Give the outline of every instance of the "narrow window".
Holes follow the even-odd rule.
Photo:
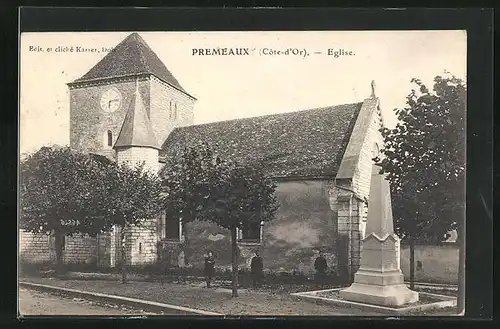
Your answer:
[[[107,132],[107,145],[108,147],[112,147],[113,142],[113,138],[112,133],[109,129]]]
[[[380,152],[379,147],[377,143],[374,143],[372,151],[372,158],[379,158]]]
[[[142,253],[142,244],[143,243],[139,242],[139,253]]]
[[[61,244],[62,250],[65,250],[66,242],[66,237],[67,236],[63,235],[61,237]]]
[[[170,101],[169,104],[169,118],[171,119],[173,115],[172,110],[172,101]]]

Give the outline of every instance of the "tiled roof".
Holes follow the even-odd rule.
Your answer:
[[[129,109],[126,115],[118,137],[114,146],[114,148],[121,147],[140,146],[138,147],[151,147],[159,149],[150,119],[147,115],[142,99],[137,89],[132,97]]]
[[[274,177],[317,176],[331,176],[336,174],[361,107],[363,103],[355,103],[315,109],[219,122],[175,128],[163,144],[161,154],[164,158],[175,157],[184,146],[193,145],[198,142],[206,142],[220,155],[224,158],[248,165],[256,165],[261,164],[267,170],[267,174]]]
[[[146,43],[138,33],[133,33],[128,36],[113,49],[106,56],[84,75],[80,78],[75,80],[73,83],[95,80],[106,78],[145,74],[152,74],[161,80],[186,93],[180,84],[154,52]]]

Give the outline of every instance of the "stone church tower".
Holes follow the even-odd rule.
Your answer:
[[[132,33],[121,42],[82,77],[68,84],[70,91],[70,147],[81,151],[100,154],[120,163],[132,164],[144,161],[147,169],[157,172],[160,166],[158,155],[161,146],[170,133],[174,128],[193,124],[193,107],[196,99],[188,93],[183,88],[154,52],[137,33]],[[157,257],[157,230],[156,219],[146,220],[147,224],[140,228],[133,228],[125,233],[126,258],[128,264],[137,265],[155,262]],[[97,243],[105,251],[101,259],[108,259],[104,262],[114,267],[120,259],[120,232],[115,228],[112,232],[99,237]]]
[[[193,124],[194,117],[193,108],[196,99],[184,90],[177,80],[153,51],[137,33],[132,33],[120,43],[82,77],[68,84],[70,91],[70,146],[81,151],[103,154],[116,160],[116,154],[123,145],[117,144],[120,132],[125,128],[134,131],[138,129],[151,129],[156,140],[154,147],[160,147],[171,131],[176,127]],[[132,127],[127,120],[138,118],[133,115],[142,116],[143,111],[149,124]],[[138,113],[133,113],[127,118],[129,110],[133,104],[143,107]],[[123,126],[128,123],[128,127]]]

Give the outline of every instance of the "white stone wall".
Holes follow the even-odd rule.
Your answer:
[[[53,235],[41,233],[33,233],[20,230],[19,235],[19,256],[21,261],[31,263],[54,262],[56,261],[55,241]],[[84,235],[65,236],[65,243],[62,255],[63,257],[63,262],[67,264],[72,263],[92,263],[97,261],[97,238]],[[106,248],[106,241],[102,240],[99,247]],[[101,249],[103,256],[105,251]]]
[[[383,139],[379,130],[381,127],[379,112],[378,111],[374,111],[371,116],[369,126],[362,145],[357,165],[353,176],[352,185],[353,190],[360,198],[369,198],[370,185],[373,161],[374,153],[373,154],[375,143],[381,149],[383,146]]]
[[[131,147],[124,149],[119,149],[117,152],[117,159],[119,163],[127,163],[132,166],[133,166],[144,161],[146,168],[156,173],[159,169],[158,154],[158,150],[152,148],[146,147]]]
[[[132,227],[127,230],[126,246],[127,254],[127,263],[131,265],[138,265],[153,264],[157,259],[157,241],[158,243],[157,225],[156,220],[150,219],[152,220],[145,220],[142,226],[138,227]]]
[[[66,236],[65,240],[65,247],[63,253],[63,260],[65,264],[74,263],[95,263],[97,260],[97,238],[79,234],[71,236]]]
[[[159,145],[162,145],[165,140],[174,128],[193,124],[194,120],[194,114],[193,110],[195,99],[167,84],[153,76],[150,78],[150,119],[153,125],[155,135],[158,139]],[[171,116],[170,111],[170,104],[172,104],[172,112],[177,105],[177,116]]]
[[[56,257],[53,238],[50,234],[35,233],[27,232],[23,230],[19,230],[19,258],[21,262],[36,263],[51,262],[55,262]]]

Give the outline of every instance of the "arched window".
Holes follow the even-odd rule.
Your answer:
[[[113,138],[112,133],[109,129],[107,132],[107,145],[108,147],[112,147],[113,142]]]

